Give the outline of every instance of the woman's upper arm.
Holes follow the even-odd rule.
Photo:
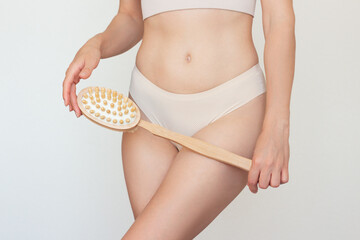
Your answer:
[[[277,24],[281,24],[284,28],[284,24],[288,25],[292,28],[294,27],[295,21],[295,16],[293,8],[293,1],[291,0],[261,0],[262,10],[263,21],[263,25],[265,36],[270,30],[271,26],[275,26]]]
[[[125,13],[131,16],[135,19],[143,21],[142,20],[142,15],[141,4],[141,0],[120,0],[118,13]]]

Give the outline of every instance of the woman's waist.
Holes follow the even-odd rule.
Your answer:
[[[142,43],[136,57],[136,66],[150,81],[162,88],[171,92],[182,93],[194,93],[206,90],[218,85],[229,80],[247,70],[258,63],[258,56],[252,40],[247,41],[243,40],[238,41],[226,39],[214,39],[202,42],[196,41],[191,41],[175,42],[161,40],[152,42],[148,41]]]

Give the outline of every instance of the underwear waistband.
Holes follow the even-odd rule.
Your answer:
[[[150,81],[147,77],[142,74],[135,64],[132,73],[135,77],[132,77],[131,81],[141,81],[136,84],[140,85],[144,84],[158,94],[166,95],[166,97],[174,99],[183,100],[191,100],[213,96],[215,96],[220,93],[230,89],[236,89],[243,84],[247,85],[246,81],[251,81],[254,85],[258,84],[265,85],[265,81],[263,76],[263,72],[258,62],[257,64],[252,67],[244,72],[225,82],[210,89],[195,93],[185,93],[187,94],[180,93],[176,93],[170,92],[156,85]],[[261,77],[253,77],[257,74],[261,74]],[[258,82],[257,83],[254,81],[261,81],[260,83]]]

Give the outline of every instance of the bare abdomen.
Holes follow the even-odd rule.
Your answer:
[[[258,62],[258,57],[253,43],[251,30],[252,26],[252,16],[234,11],[214,9],[192,9],[190,10],[171,11],[155,15],[145,20],[144,27],[144,36],[136,58],[136,64],[140,71],[152,82],[165,90],[176,93],[193,93],[203,91],[216,86],[236,76],[250,68]]]

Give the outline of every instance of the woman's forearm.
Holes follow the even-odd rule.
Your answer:
[[[290,100],[294,74],[295,58],[295,35],[294,30],[295,20],[293,14],[288,17],[282,18],[281,20],[275,21],[269,25],[268,32],[265,32],[265,38],[264,61],[266,76],[266,83],[267,91],[266,106],[264,123],[264,127],[272,127],[276,126],[287,127],[289,126],[290,109]]]
[[[107,58],[118,55],[130,49],[138,43],[142,39],[143,33],[143,23],[142,19],[137,19],[133,17],[129,14],[123,12],[119,12],[112,20],[104,32],[97,34],[86,43],[89,45],[94,45],[100,48],[101,52],[101,59]]]

